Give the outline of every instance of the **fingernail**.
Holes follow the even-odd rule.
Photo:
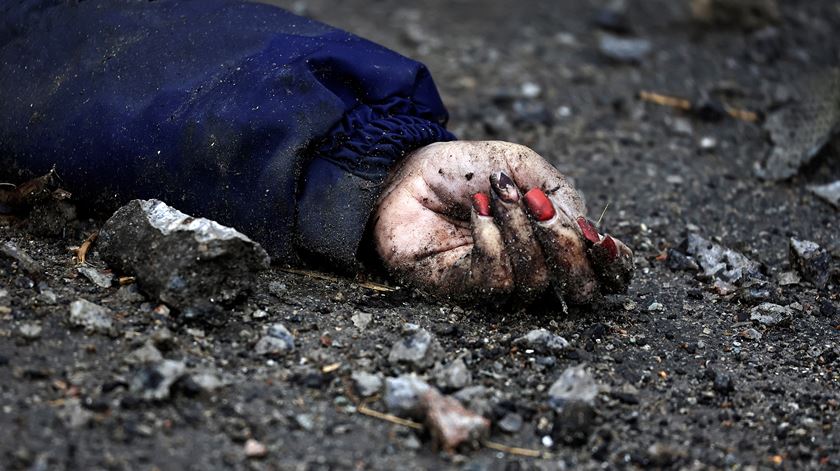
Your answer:
[[[610,235],[606,235],[599,245],[606,249],[612,259],[616,258],[618,254],[618,248],[614,240]]]
[[[490,200],[488,195],[484,193],[477,193],[472,196],[473,202],[473,207],[479,215],[484,216],[490,216]]]
[[[525,201],[532,215],[539,221],[545,221],[553,218],[556,213],[552,204],[543,191],[538,188],[533,188],[524,195]]]
[[[577,222],[585,238],[591,242],[596,243],[600,241],[600,237],[597,229],[592,223],[582,216],[577,218]]]
[[[511,178],[503,172],[490,176],[491,187],[496,195],[503,201],[511,203],[519,200],[519,195],[515,185]]]

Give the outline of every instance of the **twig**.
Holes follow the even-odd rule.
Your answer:
[[[596,226],[600,226],[602,220],[610,204],[610,202],[607,202],[604,208],[595,225]]]
[[[86,238],[79,248],[76,255],[79,264],[84,264],[86,261],[86,256],[91,246],[98,236],[98,231],[95,231]]]
[[[550,459],[553,458],[553,454],[537,450],[519,447],[505,445],[500,443],[485,440],[481,442],[484,447],[513,455],[526,457]]]
[[[643,90],[639,92],[639,98],[644,101],[685,111],[692,111],[697,109],[698,105],[691,102],[690,100],[679,97],[671,96]],[[724,110],[730,117],[744,121],[753,123],[758,121],[759,117],[757,113],[750,111],[728,106],[729,105],[723,105]]]
[[[401,418],[394,415],[380,412],[369,408],[363,405],[357,406],[357,411],[361,414],[387,421],[399,425],[408,427],[417,430],[423,430],[423,424],[406,419]]]
[[[356,282],[352,280],[340,278],[315,271],[309,270],[289,268],[280,268],[280,270],[289,273],[307,276],[317,279],[320,279],[335,282],[347,281],[361,287],[382,292],[391,292],[396,290],[396,288],[385,285],[372,282]]]

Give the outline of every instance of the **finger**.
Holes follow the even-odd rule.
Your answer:
[[[525,299],[533,298],[543,292],[549,283],[549,274],[539,242],[535,237],[530,222],[523,206],[521,195],[510,177],[503,172],[499,172],[491,175],[490,180],[492,192],[491,206],[493,214],[499,226],[506,252],[509,256],[516,284],[516,292]]]
[[[489,299],[510,293],[514,286],[514,278],[509,257],[506,252],[502,234],[491,215],[490,204],[490,198],[484,193],[479,193],[473,196],[473,208],[471,216],[473,239],[474,244],[470,256],[470,267],[469,274],[466,280],[466,289],[482,298]]]
[[[627,291],[634,272],[633,252],[624,244],[608,234],[604,235],[599,234],[595,226],[581,216],[578,220],[578,224],[585,236],[588,246],[588,252],[598,279],[605,293],[623,293]]]
[[[569,302],[580,304],[592,301],[597,293],[598,283],[587,253],[587,249],[579,231],[565,213],[557,210],[554,203],[537,187],[525,194],[525,201],[531,215],[537,238],[542,246],[544,255],[555,285]]]

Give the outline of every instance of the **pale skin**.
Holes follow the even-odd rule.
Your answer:
[[[390,175],[375,212],[373,233],[375,249],[391,272],[401,280],[438,297],[479,302],[493,302],[511,299],[528,302],[549,290],[560,293],[567,302],[578,304],[593,302],[600,294],[625,292],[633,273],[633,253],[627,246],[608,235],[602,235],[585,218],[584,200],[562,174],[530,148],[511,143],[498,141],[456,141],[429,145],[410,153]]]

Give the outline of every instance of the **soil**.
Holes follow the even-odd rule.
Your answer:
[[[450,128],[462,139],[499,139],[527,144],[573,178],[586,197],[593,220],[608,205],[600,226],[635,249],[637,272],[628,293],[564,313],[558,304],[545,304],[517,310],[464,308],[430,301],[408,288],[380,293],[349,279],[323,280],[274,268],[261,276],[254,293],[219,322],[187,321],[128,288],[100,288],[76,272],[71,249],[103,221],[79,222],[55,236],[44,236],[27,224],[3,228],[3,240],[12,241],[44,267],[41,274],[29,273],[6,256],[0,261],[0,469],[590,469],[646,467],[705,469],[739,468],[834,469],[840,467],[840,309],[840,281],[835,275],[823,289],[808,283],[782,284],[779,277],[790,270],[789,237],[812,240],[830,251],[836,268],[840,249],[837,210],[807,191],[806,186],[840,178],[839,147],[829,147],[791,180],[764,182],[753,173],[770,148],[760,125],[733,119],[705,120],[637,99],[641,89],[694,99],[712,90],[733,106],[766,113],[784,101],[796,79],[839,61],[840,6],[829,0],[780,1],[781,21],[771,33],[693,23],[687,3],[669,0],[627,1],[626,25],[652,45],[650,53],[637,62],[617,63],[598,54],[598,30],[591,21],[606,2],[586,1],[343,1],[277,2],[293,10],[353,32],[427,63],[451,112]],[[436,450],[427,433],[361,414],[350,375],[360,370],[391,377],[412,368],[388,364],[388,353],[407,321],[431,331],[442,346],[442,364],[463,358],[476,385],[486,386],[492,441],[551,454],[533,459],[484,447],[452,453]],[[670,270],[665,254],[690,232],[718,241],[762,264],[770,289],[762,299],[720,293],[693,272]],[[551,428],[564,420],[548,403],[548,389],[567,367],[584,364],[602,387],[581,440],[565,440]],[[148,342],[155,343],[165,358],[183,361],[190,371],[208,373],[226,384],[215,390],[181,379],[162,400],[145,400],[129,387],[143,370],[128,355]],[[69,304],[81,297],[116,312],[117,331],[113,335],[89,334],[68,324]],[[253,349],[270,324],[282,323],[295,335],[295,350],[270,361]],[[513,341],[534,328],[546,328],[572,344],[563,354],[548,355],[513,346]],[[790,307],[791,321],[769,326],[750,321],[750,309],[761,300]],[[512,412],[523,417],[521,429],[502,431],[500,420]],[[268,449],[264,458],[246,457],[247,440],[255,439]],[[371,314],[370,324],[359,328],[352,318],[359,313]],[[380,393],[364,403],[372,409],[384,411]],[[434,384],[431,370],[416,369]]]

